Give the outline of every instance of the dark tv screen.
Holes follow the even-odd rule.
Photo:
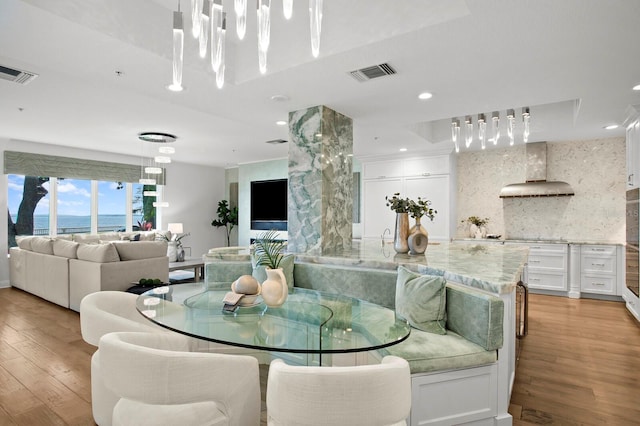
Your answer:
[[[251,229],[256,230],[287,230],[288,190],[287,179],[251,181]]]

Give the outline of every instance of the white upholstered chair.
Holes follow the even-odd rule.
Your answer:
[[[84,340],[88,343],[97,347],[102,336],[108,332],[125,331],[163,332],[166,330],[146,319],[137,311],[135,306],[137,295],[119,291],[102,291],[89,294],[82,299],[80,306],[80,313],[81,333]],[[104,386],[103,377],[101,371],[100,354],[97,350],[93,355],[91,361],[91,387],[92,409],[94,420],[99,426],[110,426],[112,422],[112,411],[119,397]]]
[[[305,425],[309,426],[322,425],[376,426],[405,425],[411,409],[411,387],[409,366],[406,360],[393,356],[386,356],[380,364],[349,367],[317,367],[291,366],[278,359],[271,362],[269,371],[266,400],[267,406],[268,425],[273,426]]]
[[[187,341],[172,333],[154,333],[123,332],[106,334],[100,340],[99,346],[101,367],[105,373],[105,385],[121,397],[113,409],[113,425],[207,425],[258,426],[260,422],[260,390],[258,361],[250,356],[189,352]]]

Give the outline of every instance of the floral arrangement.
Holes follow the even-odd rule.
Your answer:
[[[167,237],[164,233],[160,233],[162,234],[159,234],[165,241],[170,242],[175,242],[177,247],[182,247],[182,245],[181,240],[185,237],[189,236],[190,234],[191,233],[178,234],[174,234],[170,237]]]
[[[465,223],[473,224],[479,227],[484,226],[489,222],[489,218],[482,218],[475,216],[471,216],[461,221],[463,223],[467,222]]]
[[[417,202],[408,198],[401,198],[399,193],[395,193],[390,197],[385,195],[386,204],[393,211],[397,213],[410,213],[411,217],[415,219],[426,215],[433,222],[436,213],[438,212],[431,207],[431,201],[418,197]]]

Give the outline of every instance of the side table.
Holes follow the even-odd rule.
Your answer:
[[[202,277],[201,271],[204,267],[204,262],[202,258],[185,258],[185,260],[181,262],[169,262],[169,272],[177,270],[188,269],[193,269],[194,273],[194,281],[199,282]]]

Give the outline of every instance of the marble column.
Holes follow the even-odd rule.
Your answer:
[[[350,249],[352,237],[353,177],[352,165],[353,139],[353,120],[323,105],[289,113],[289,131],[290,135],[289,152],[288,243],[289,251],[302,253],[319,250],[324,253]]]

